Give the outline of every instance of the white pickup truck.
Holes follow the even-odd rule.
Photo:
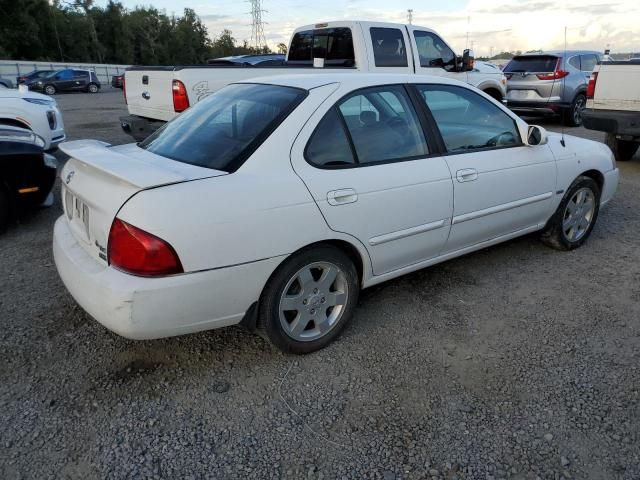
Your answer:
[[[438,75],[457,79],[475,86],[499,101],[503,101],[506,96],[506,78],[499,69],[481,62],[475,62],[471,50],[465,50],[463,56],[456,55],[451,47],[432,29],[411,25],[358,21],[335,21],[299,27],[292,35],[285,64],[281,66],[215,65],[185,66],[131,67],[125,73],[124,92],[130,114],[120,118],[122,128],[137,140],[143,139],[164,123],[208,95],[231,83],[255,77],[297,73],[314,73],[376,72]]]
[[[617,160],[624,161],[632,159],[640,145],[640,60],[612,61],[599,63],[593,71],[587,89],[587,103],[583,115],[584,126],[589,129],[607,132],[606,142],[613,152]]]

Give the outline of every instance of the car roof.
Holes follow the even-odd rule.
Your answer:
[[[308,90],[329,84],[338,83],[350,89],[356,89],[371,86],[378,86],[392,84],[398,84],[409,83],[422,84],[426,83],[433,84],[459,85],[469,87],[468,84],[452,79],[438,76],[426,75],[374,73],[311,73],[307,74],[293,74],[264,77],[258,77],[241,81],[235,83],[254,83],[286,86]]]
[[[572,50],[566,49],[568,50],[546,50],[534,52],[529,52],[518,55],[516,57],[545,55],[564,56],[565,54],[569,55],[584,54],[592,54],[601,55],[602,53],[598,51],[590,50]]]

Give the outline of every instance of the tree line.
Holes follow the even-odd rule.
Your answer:
[[[185,8],[182,16],[169,15],[152,7],[125,8],[120,2],[110,0],[105,7],[96,6],[92,0],[31,0],[0,0],[0,58],[16,60],[129,64],[146,65],[191,64],[206,63],[207,59],[231,55],[258,53],[245,42],[239,44],[230,31],[225,29],[215,38],[210,38],[207,29],[193,9]],[[259,53],[270,53],[269,47],[264,47]],[[279,50],[286,49],[284,45],[279,45]]]

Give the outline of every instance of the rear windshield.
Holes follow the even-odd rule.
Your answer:
[[[536,73],[541,72],[551,72],[555,71],[556,66],[558,59],[558,57],[547,55],[531,55],[529,56],[515,56],[505,67],[503,72],[532,72]]]
[[[230,172],[237,170],[244,162],[303,99],[306,95],[305,90],[281,86],[257,84],[232,84],[205,98],[162,127],[149,137],[139,144],[140,147],[156,154],[181,162],[208,168]]]
[[[328,28],[322,29],[303,31],[295,33],[292,39],[288,57],[288,61],[294,64],[306,64],[311,65],[313,62],[313,58],[321,58],[325,59],[324,66],[345,66],[349,67],[355,65],[355,60],[352,35],[350,28]]]

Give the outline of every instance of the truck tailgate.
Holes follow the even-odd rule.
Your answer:
[[[158,120],[167,121],[171,119],[176,115],[173,104],[172,85],[175,73],[173,67],[163,68],[144,67],[146,69],[133,69],[125,71],[125,85],[128,110],[130,114]]]
[[[603,62],[599,68],[593,103],[593,108],[600,109],[630,111],[640,111],[640,89],[638,85],[640,81],[640,63],[628,62]]]

